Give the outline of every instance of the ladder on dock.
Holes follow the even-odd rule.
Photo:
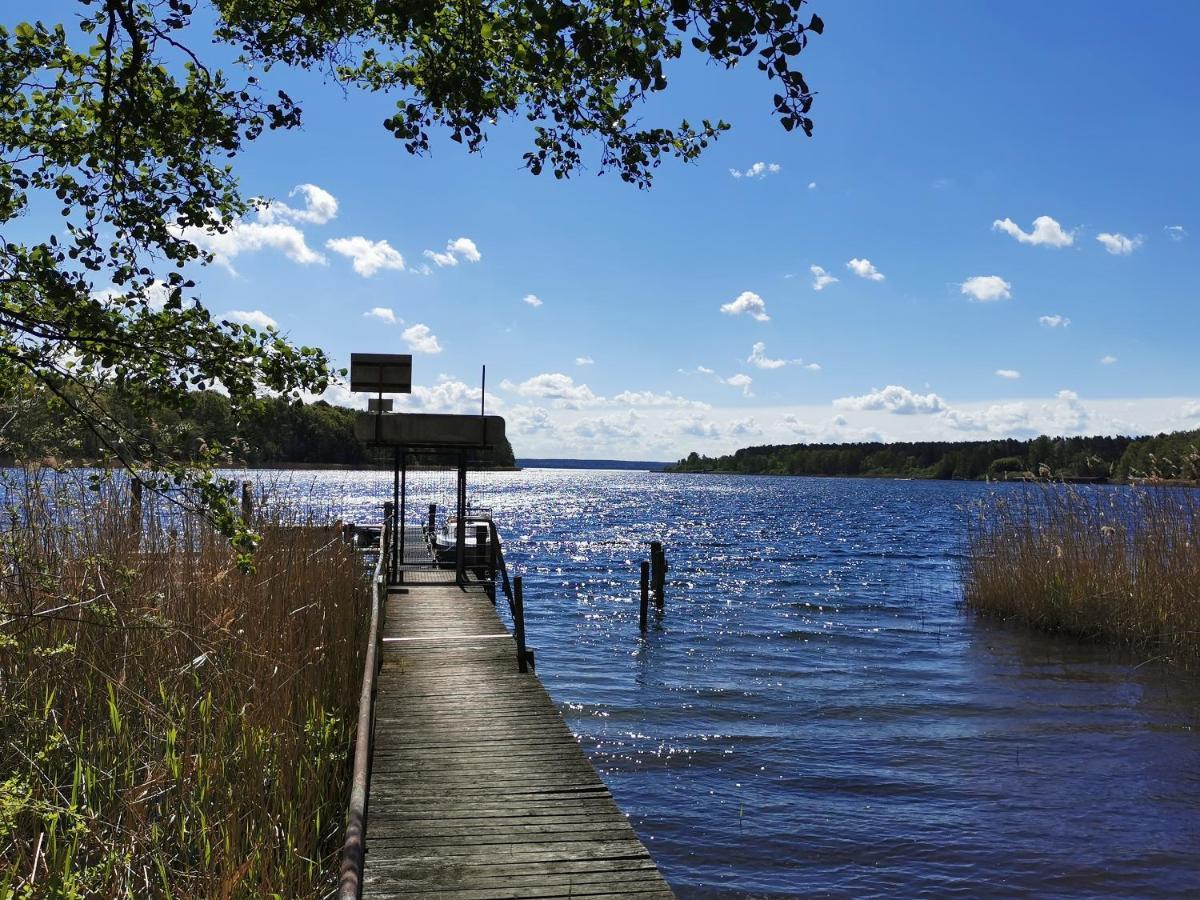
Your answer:
[[[549,898],[553,897],[668,898],[674,896],[645,848],[578,745],[540,681],[527,664],[520,579],[509,580],[494,525],[490,535],[492,579],[457,580],[451,571],[398,586],[387,584],[382,552],[376,570],[369,651],[364,682],[354,783],[342,867],[341,898]],[[498,592],[509,598],[516,634],[508,633],[494,607]],[[379,546],[388,547],[387,522]]]

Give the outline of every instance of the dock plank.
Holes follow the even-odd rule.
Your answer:
[[[389,593],[383,629],[383,658],[378,681],[363,897],[439,897],[478,900],[485,898],[671,898],[673,893],[571,733],[537,676],[516,672],[516,646],[486,595],[476,588],[459,588],[447,577],[440,583],[406,583],[408,593]]]

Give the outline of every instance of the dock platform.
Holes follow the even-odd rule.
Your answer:
[[[453,572],[427,572],[417,581],[406,579],[404,594],[392,587],[386,597],[374,715],[374,748],[371,766],[362,897],[451,897],[463,900],[478,898],[669,898],[674,896],[646,849],[585,756],[535,673],[517,672],[517,648],[482,585],[455,585]]]

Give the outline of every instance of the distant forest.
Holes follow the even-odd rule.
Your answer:
[[[123,423],[180,459],[194,458],[204,446],[221,445],[227,464],[251,466],[306,464],[368,465],[385,459],[355,439],[353,423],[357,411],[320,401],[310,403],[290,402],[281,398],[265,397],[234,411],[225,395],[211,391],[196,391],[184,412],[164,407],[154,410],[150,416],[123,406],[119,397],[108,397],[107,405]],[[100,437],[74,419],[66,420],[54,414],[46,404],[29,405],[7,422],[0,416],[0,466],[50,457],[87,463],[105,456]],[[512,467],[516,460],[507,439],[480,464]]]
[[[745,448],[728,455],[710,458],[694,452],[669,469],[678,472],[922,478],[931,479],[999,479],[1034,476],[1073,479],[1121,481],[1147,477],[1195,481],[1200,479],[1200,430],[1141,438],[1123,437],[1039,437],[1024,441],[1012,439],[962,442],[921,442],[769,445]]]

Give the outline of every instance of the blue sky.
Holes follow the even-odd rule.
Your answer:
[[[1200,25],[1200,5],[1180,1],[1133,6],[1101,2],[840,2],[812,2],[827,26],[800,59],[817,96],[814,138],[784,132],[770,116],[771,85],[752,67],[726,73],[688,59],[671,69],[672,89],[646,109],[648,119],[723,117],[735,126],[695,165],[664,163],[650,192],[589,171],[568,182],[528,175],[520,162],[531,136],[523,122],[499,123],[482,157],[441,138],[428,158],[410,158],[380,125],[392,108],[388,98],[348,94],[316,77],[271,73],[305,108],[304,130],[262,139],[237,162],[245,190],[289,204],[244,227],[216,248],[234,255],[200,273],[200,296],[211,309],[267,316],[298,342],[321,345],[342,365],[352,351],[415,352],[413,409],[476,409],[479,365],[488,364],[489,406],[506,417],[517,455],[664,458],[779,442],[1149,431],[1200,426],[1197,355],[1200,218],[1200,136],[1195,97],[1200,68],[1189,38]],[[52,16],[48,5],[20,2],[4,20]],[[836,280],[816,290],[814,265]]]

